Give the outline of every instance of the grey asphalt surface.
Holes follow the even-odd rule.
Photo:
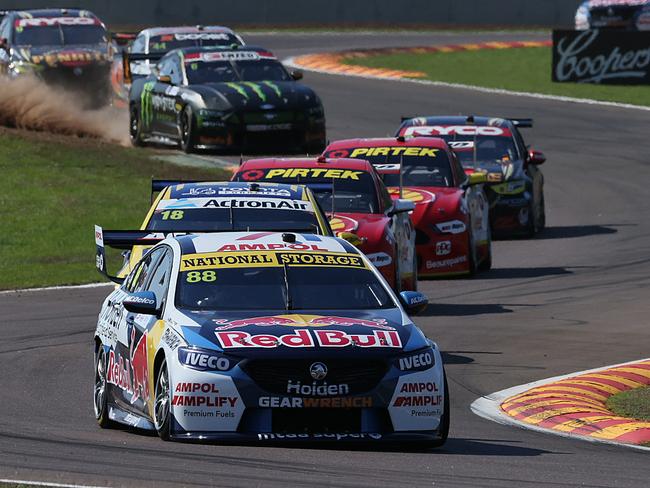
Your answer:
[[[424,453],[367,450],[201,445],[162,442],[158,438],[126,430],[101,431],[93,421],[91,338],[100,304],[108,288],[0,294],[0,388],[0,477],[113,486],[270,486],[610,487],[647,487],[650,473],[647,454],[617,447],[592,444],[495,424],[472,414],[468,405],[481,395],[547,377],[650,356],[648,338],[650,255],[648,112],[476,93],[470,91],[308,73],[304,79],[324,98],[331,138],[392,135],[402,114],[466,113],[535,117],[535,128],[525,133],[528,142],[548,155],[545,166],[548,227],[536,240],[497,241],[494,245],[494,269],[471,280],[428,281],[419,283],[433,305],[415,321],[444,349],[451,391],[452,417],[450,439],[443,449]],[[264,43],[283,56],[322,47],[385,46],[466,41],[470,35],[414,37],[395,35],[378,37],[338,35],[317,38],[250,36],[249,43]]]

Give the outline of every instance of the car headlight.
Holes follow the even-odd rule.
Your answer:
[[[435,356],[433,348],[434,347],[429,346],[406,354],[404,354],[394,358],[394,364],[399,370],[412,372],[413,371],[420,371],[432,368],[435,364]]]
[[[227,371],[231,369],[237,364],[238,360],[224,355],[218,352],[205,349],[190,347],[178,347],[178,360],[183,366],[200,371]]]
[[[452,220],[454,221],[449,221],[435,224],[434,227],[435,230],[441,233],[450,234],[457,234],[462,233],[466,231],[466,227],[465,223],[459,220]]]
[[[506,195],[513,195],[521,193],[525,191],[526,187],[526,181],[521,180],[517,181],[512,181],[496,185],[490,186],[490,189],[496,193]]]

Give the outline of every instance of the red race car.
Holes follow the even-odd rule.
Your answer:
[[[418,273],[420,277],[434,277],[467,274],[474,274],[477,270],[491,268],[491,242],[487,200],[482,186],[486,175],[478,173],[467,175],[455,155],[443,140],[436,138],[398,138],[353,139],[337,141],[330,144],[322,155],[332,158],[358,158],[370,161],[381,175],[393,198],[405,197],[417,205],[411,217],[416,228],[416,248],[418,260]]]
[[[407,200],[393,200],[378,174],[369,162],[355,159],[326,159],[321,157],[317,159],[294,158],[290,159],[257,159],[244,162],[233,177],[234,181],[250,182],[255,181],[306,185],[313,191],[323,210],[329,214],[331,226],[336,235],[349,241],[363,251],[383,275],[391,287],[397,291],[417,289],[417,266],[415,250],[415,231],[407,213],[415,209],[415,205]]]

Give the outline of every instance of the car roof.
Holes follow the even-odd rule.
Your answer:
[[[182,255],[201,253],[207,253],[223,251],[225,246],[233,246],[229,249],[239,249],[244,242],[250,246],[246,249],[256,249],[255,245],[261,245],[267,249],[280,251],[285,250],[299,251],[307,253],[333,252],[359,254],[358,250],[353,246],[340,238],[310,234],[306,234],[279,232],[223,232],[219,233],[197,234],[173,237],[179,242]],[[292,233],[295,237],[295,242],[288,242],[282,237]]]
[[[485,126],[489,126],[506,128],[510,128],[514,125],[511,120],[497,117],[477,116],[456,115],[454,116],[442,115],[444,116],[426,116],[410,118],[403,121],[403,126],[431,125],[450,126],[463,126],[468,125]]]
[[[244,162],[240,168],[244,168],[248,170],[255,169],[264,169],[276,167],[281,168],[327,168],[357,170],[364,171],[370,173],[374,171],[372,165],[367,161],[362,159],[344,158],[261,158],[259,159],[252,159]]]
[[[254,197],[275,198],[287,198],[295,200],[306,200],[309,190],[302,186],[298,185],[275,183],[259,182],[197,182],[195,183],[184,183],[167,187],[169,190],[168,199],[184,199],[229,196],[235,195],[239,198]]]
[[[158,27],[151,27],[143,30],[138,34],[147,34],[150,36],[156,36],[168,34],[189,34],[206,32],[211,33],[225,33],[234,34],[233,30],[224,26],[208,25],[206,26],[180,26]]]
[[[326,151],[337,149],[361,147],[382,147],[387,146],[396,147],[400,146],[409,147],[428,147],[448,150],[447,143],[442,139],[434,137],[400,138],[388,137],[386,138],[363,138],[339,140],[330,143],[326,149]]]
[[[24,18],[28,18],[32,17],[39,18],[48,18],[65,16],[74,17],[84,17],[97,18],[96,15],[88,10],[82,9],[64,8],[55,9],[51,8],[45,9],[26,9],[16,10],[8,13]]]

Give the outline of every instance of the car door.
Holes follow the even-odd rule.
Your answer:
[[[395,242],[395,250],[394,263],[401,276],[398,276],[398,280],[403,280],[405,274],[411,273],[415,257],[415,235],[412,223],[408,212],[400,212],[389,217],[388,228],[385,236],[394,238]],[[382,205],[382,211],[385,212],[393,206],[394,202],[389,193],[386,187],[378,176],[376,182],[379,200]]]
[[[175,80],[180,82],[177,63],[177,54],[166,55],[158,64],[156,77],[147,88],[145,83],[145,97],[149,97],[150,104],[148,108],[151,114],[151,132],[161,135],[174,137],[178,136],[177,112],[175,107],[176,95],[178,95],[179,87],[172,82]]]

